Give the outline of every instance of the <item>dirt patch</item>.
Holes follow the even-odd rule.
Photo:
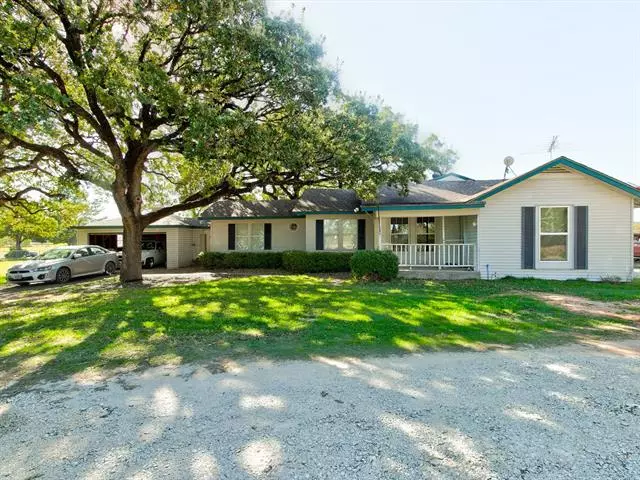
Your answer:
[[[541,300],[549,304],[577,314],[593,316],[601,316],[629,321],[640,322],[640,302],[606,302],[591,300],[582,297],[552,293],[532,292],[517,292]]]

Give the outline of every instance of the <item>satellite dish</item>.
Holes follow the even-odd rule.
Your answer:
[[[511,167],[514,163],[514,159],[512,156],[508,156],[504,158],[504,162],[505,168],[503,179],[507,179],[506,178],[510,171],[514,176],[516,175],[512,168]]]

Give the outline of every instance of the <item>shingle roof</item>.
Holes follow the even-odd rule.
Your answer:
[[[247,217],[287,217],[296,216],[293,210],[297,200],[285,200],[258,201],[230,200],[227,199],[223,200],[219,200],[211,204],[201,215],[202,218],[224,218]]]
[[[466,202],[475,195],[503,181],[504,180],[479,180],[449,181],[427,180],[421,183],[410,184],[408,188],[408,194],[405,196],[400,193],[399,189],[385,186],[379,189],[379,203],[382,205],[395,204],[430,204],[455,203]],[[377,204],[378,200],[366,202],[368,204]]]
[[[169,227],[208,228],[208,222],[200,219],[179,217],[178,215],[170,215],[150,224],[151,227],[161,227],[165,226]],[[110,219],[105,219],[92,221],[76,228],[112,227],[122,227],[122,218],[112,218]]]
[[[352,212],[360,206],[361,202],[355,191],[343,189],[310,189],[305,191],[294,207],[294,212]]]
[[[354,190],[319,188],[305,190],[300,199],[294,200],[251,201],[239,200],[220,200],[213,203],[203,213],[201,217],[207,219],[265,217],[290,217],[301,216],[309,213],[354,212],[363,204],[375,205],[378,201],[362,202]],[[390,187],[383,187],[379,189],[379,196],[380,204],[440,204],[465,202],[473,196],[503,181],[501,180],[481,180],[447,181],[427,180],[421,183],[409,185],[409,194],[405,196],[401,195],[398,189]]]
[[[361,203],[354,191],[338,189],[318,189],[305,190],[300,199],[292,200],[251,201],[239,200],[220,200],[213,203],[202,213],[202,218],[231,218],[254,217],[286,217],[301,216],[306,213],[323,212],[353,212]]]

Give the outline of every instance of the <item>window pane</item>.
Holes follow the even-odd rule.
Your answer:
[[[324,249],[327,250],[335,250],[339,249],[339,237],[337,234],[333,235],[329,235],[325,234],[324,243]]]
[[[339,221],[335,219],[328,219],[324,220],[324,233],[327,234],[338,234],[339,232],[339,227],[338,223]]]
[[[342,220],[342,249],[353,250],[357,248],[357,220]]]
[[[417,237],[417,243],[420,244],[435,244],[435,234],[418,234]]]
[[[541,208],[541,233],[564,233],[568,232],[568,208],[564,207],[554,208]]]
[[[430,234],[435,233],[435,217],[417,217],[416,221],[417,223],[417,235],[426,234]],[[426,243],[425,241],[421,243]],[[417,242],[420,243],[422,242]]]
[[[339,221],[335,219],[325,219],[324,222],[324,250],[335,250],[339,249]]]
[[[236,244],[235,246],[236,250],[249,250],[249,237],[247,236],[236,236]]]
[[[408,244],[408,218],[404,217],[392,217],[390,220],[391,244]]]
[[[542,235],[540,239],[540,260],[545,261],[566,261],[568,257],[567,250],[567,243],[568,235]]]
[[[245,236],[249,234],[248,231],[249,224],[247,223],[238,223],[237,225],[236,223],[235,231],[237,236]]]
[[[409,238],[408,234],[392,234],[391,237],[391,243],[394,244],[409,244],[408,240]]]
[[[250,229],[250,235],[251,233],[250,242],[250,250],[264,250],[264,224],[251,224]]]

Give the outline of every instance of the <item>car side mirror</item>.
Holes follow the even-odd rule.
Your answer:
[[[75,253],[70,257],[74,260],[77,259],[81,257],[81,254]]]

